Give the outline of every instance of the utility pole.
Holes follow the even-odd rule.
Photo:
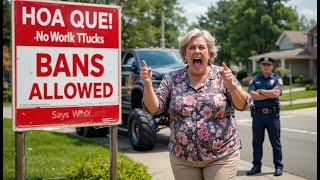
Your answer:
[[[165,20],[164,10],[162,10],[161,24],[162,26],[161,34],[160,45],[161,48],[165,48],[165,27],[164,18]]]

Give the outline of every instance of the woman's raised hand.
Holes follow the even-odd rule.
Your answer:
[[[233,82],[232,83],[233,76],[234,76],[232,72],[223,61],[222,63],[222,67],[219,72],[222,77],[226,83],[230,86],[231,86]]]
[[[152,86],[152,68],[147,66],[147,63],[143,60],[142,59],[142,64],[143,66],[141,70],[140,71],[140,76],[143,81],[145,87],[148,86]]]

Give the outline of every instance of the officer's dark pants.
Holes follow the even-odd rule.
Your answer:
[[[269,136],[269,137],[273,150],[273,161],[276,169],[281,168],[279,169],[283,169],[282,158],[282,152],[280,138],[280,124],[279,113],[272,113],[270,114],[257,114],[253,115],[253,121],[252,125],[253,139],[252,143],[253,147],[253,166],[259,168],[261,168],[262,164],[261,161],[263,154],[263,146],[265,131],[266,128]]]

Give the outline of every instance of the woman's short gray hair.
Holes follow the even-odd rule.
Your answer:
[[[180,36],[178,39],[180,55],[184,60],[184,54],[186,53],[186,49],[192,38],[198,37],[201,36],[206,40],[208,49],[210,54],[212,54],[210,59],[209,62],[210,63],[212,64],[214,60],[217,56],[218,51],[220,50],[220,46],[217,44],[216,39],[215,37],[211,35],[209,31],[201,29],[195,28],[183,36]],[[186,63],[187,63],[185,60],[183,61]]]

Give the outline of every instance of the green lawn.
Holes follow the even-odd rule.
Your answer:
[[[306,98],[317,97],[317,90],[310,90],[306,91],[300,91],[292,92],[292,100],[301,99]],[[283,93],[280,97],[280,101],[290,101],[290,93]],[[243,86],[244,90],[248,91],[248,86]],[[290,89],[290,87],[288,86],[284,86],[284,89]]]
[[[43,179],[64,177],[66,168],[69,167],[96,159],[100,156],[109,157],[110,153],[108,148],[101,144],[95,143],[80,137],[73,136],[68,134],[59,133],[44,131],[28,131],[24,132],[26,152],[27,154],[27,179]],[[3,122],[3,179],[15,179],[15,144],[14,131],[12,131],[12,120],[4,117]],[[118,161],[124,159],[133,165],[138,164],[122,154],[118,153]],[[146,168],[144,165],[139,163],[140,167]]]
[[[310,90],[306,91],[300,91],[292,92],[292,100],[301,99],[306,98],[317,97],[317,90]],[[280,96],[280,101],[290,101],[290,93],[285,93]]]
[[[283,90],[289,90],[290,89],[290,85],[284,85],[283,88]],[[244,90],[248,91],[248,86],[241,86],[245,89]],[[299,87],[296,85],[292,85],[292,89],[293,88]]]
[[[12,103],[7,102],[3,102],[3,107],[11,107],[12,105]]]
[[[281,111],[293,110],[298,109],[306,108],[311,107],[317,107],[317,102],[311,102],[309,103],[293,104],[292,106],[288,105],[282,105],[281,107]]]

